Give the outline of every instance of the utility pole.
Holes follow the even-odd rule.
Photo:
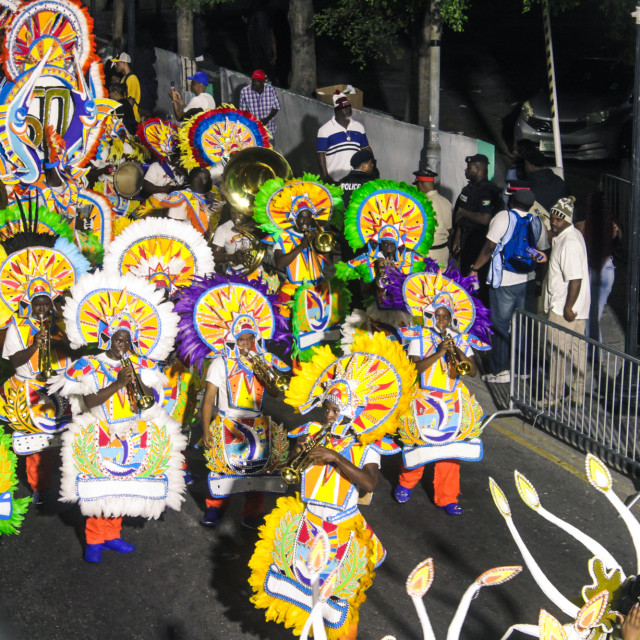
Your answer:
[[[628,355],[637,357],[638,329],[638,302],[640,271],[640,138],[640,0],[637,0],[636,10],[631,15],[635,18],[636,26],[636,47],[635,54],[633,127],[632,148],[632,184],[628,236],[628,268],[627,277],[628,283],[627,330],[625,336],[625,350]]]
[[[549,7],[548,0],[544,0],[543,5],[543,11],[544,31],[547,65],[548,84],[550,95],[550,104],[552,120],[555,154],[555,162],[557,167],[563,170],[563,162],[559,123],[556,85],[555,80],[555,72]]]
[[[430,80],[429,103],[429,120],[428,127],[427,164],[429,169],[439,174],[441,161],[441,150],[439,134],[440,79],[442,21],[440,4],[442,0],[431,0],[430,7],[431,15],[429,51]]]

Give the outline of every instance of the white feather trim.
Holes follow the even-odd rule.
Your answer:
[[[81,511],[86,516],[103,516],[107,517],[140,516],[150,519],[157,519],[167,506],[179,510],[184,499],[183,495],[185,488],[183,466],[184,459],[183,452],[187,445],[186,437],[180,431],[180,424],[156,404],[151,409],[143,413],[143,420],[165,426],[170,440],[171,452],[169,467],[166,472],[168,483],[167,496],[163,499],[155,499],[140,497],[132,497],[127,495],[113,496],[92,500],[79,500],[76,485],[78,473],[73,456],[73,447],[76,434],[82,429],[96,421],[93,416],[86,414],[76,417],[62,437],[62,457],[61,502],[79,502]],[[115,435],[114,430],[109,427],[109,434]],[[136,421],[129,424],[136,427]]]
[[[109,273],[121,273],[121,263],[124,256],[134,243],[147,238],[151,239],[157,237],[170,239],[185,245],[193,256],[195,269],[195,275],[200,276],[213,272],[214,268],[214,261],[212,252],[203,235],[189,223],[168,218],[144,218],[128,226],[114,239],[105,253],[103,265],[103,270]],[[163,264],[168,265],[172,256],[158,256],[166,260]]]
[[[128,293],[140,298],[154,307],[159,316],[160,334],[154,346],[142,355],[155,360],[164,360],[172,350],[178,329],[179,316],[173,310],[173,303],[166,301],[162,292],[144,279],[128,274],[122,276],[101,270],[91,274],[83,274],[77,284],[70,289],[71,295],[66,301],[64,312],[67,334],[73,348],[79,348],[88,342],[81,329],[78,316],[85,298],[96,291],[119,293],[126,289]],[[110,318],[103,318],[107,323]]]

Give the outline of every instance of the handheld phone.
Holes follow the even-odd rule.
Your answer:
[[[526,250],[527,254],[533,258],[536,262],[541,263],[547,261],[547,256],[543,253],[529,246]]]

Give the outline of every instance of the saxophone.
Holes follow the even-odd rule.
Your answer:
[[[332,424],[326,424],[318,433],[304,443],[300,452],[289,461],[288,465],[282,468],[280,472],[283,481],[288,485],[299,484],[301,480],[302,473],[310,463],[309,455],[314,449],[323,444],[325,437],[329,434]]]
[[[38,378],[44,381],[49,380],[55,373],[51,365],[50,336],[51,319],[43,315],[38,318],[39,331],[45,330],[45,341],[38,346],[38,367],[39,371]]]
[[[150,408],[154,403],[154,398],[145,394],[141,381],[127,353],[126,352],[121,355],[120,362],[122,368],[131,367],[134,375],[134,380],[126,385],[131,404],[136,408],[136,411],[142,411]]]

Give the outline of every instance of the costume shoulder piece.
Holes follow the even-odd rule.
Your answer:
[[[103,266],[105,272],[123,275],[129,273],[147,280],[155,286],[173,296],[180,287],[188,286],[194,276],[202,276],[213,271],[214,263],[210,248],[202,235],[188,223],[166,218],[147,218],[129,225],[110,245],[105,254]]]
[[[211,275],[203,278],[195,277],[192,286],[180,290],[176,310],[180,315],[178,352],[187,362],[201,364],[203,359],[223,354],[227,344],[236,342],[237,337],[243,332],[252,332],[260,343],[269,340],[285,340],[286,320],[273,308],[277,296],[267,295],[267,285],[257,280],[248,280],[239,276],[223,276]]]
[[[286,393],[285,401],[304,414],[328,400],[340,407],[342,418],[348,421],[344,428],[353,430],[362,444],[369,444],[397,431],[400,417],[408,410],[412,397],[412,389],[416,375],[415,365],[408,359],[399,343],[389,342],[384,334],[378,332],[372,336],[357,337],[353,342],[351,354],[336,358],[328,346],[317,348],[312,361],[301,364]]]
[[[186,169],[218,165],[221,161],[224,165],[232,154],[242,149],[253,147],[271,147],[268,131],[253,114],[227,106],[197,114],[183,123],[179,131],[179,142],[183,163]]]
[[[403,246],[421,255],[426,255],[432,245],[435,226],[435,216],[431,202],[413,186],[386,180],[375,180],[366,183],[353,193],[345,217],[345,237],[353,249],[357,250],[372,241],[377,243],[384,239],[393,240],[398,247]]]
[[[306,173],[299,179],[290,180],[285,182],[282,178],[274,178],[264,183],[255,197],[254,212],[254,218],[262,230],[272,235],[276,241],[283,231],[292,228],[295,224],[298,213],[303,209],[309,210],[318,222],[336,222],[336,214],[339,220],[344,209],[342,198],[342,189],[338,186],[323,183],[317,175]]]
[[[165,359],[171,351],[177,334],[178,316],[173,310],[173,303],[164,300],[164,294],[146,280],[129,274],[121,276],[99,271],[93,274],[85,274],[71,290],[71,297],[67,300],[64,311],[68,338],[73,348],[96,343],[101,350],[109,349],[112,335],[121,329],[130,333],[133,351],[137,355],[157,361]]]

